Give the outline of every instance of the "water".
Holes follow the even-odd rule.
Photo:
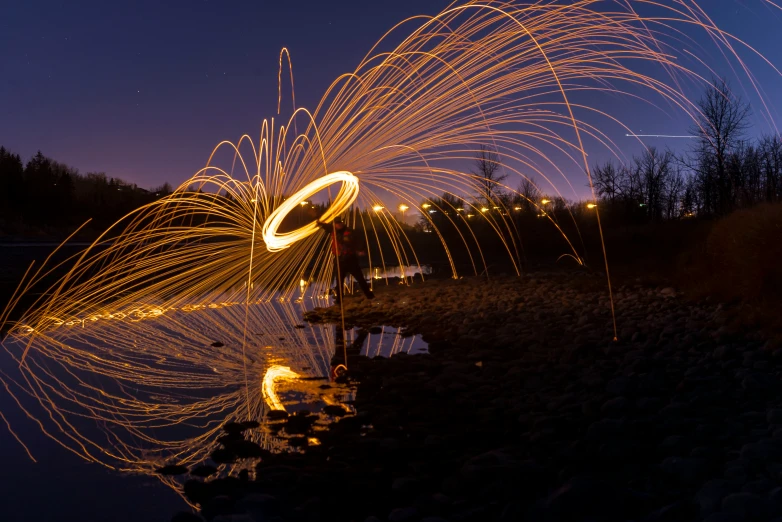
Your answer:
[[[328,404],[343,404],[352,413],[353,389],[333,383],[334,367],[346,344],[363,355],[388,357],[400,352],[426,353],[426,344],[417,336],[404,336],[397,328],[382,326],[366,331],[356,329],[343,333],[337,326],[302,324],[303,303],[274,302],[247,306],[232,303],[169,312],[157,317],[136,321],[105,320],[82,326],[60,327],[48,335],[72,349],[52,358],[42,357],[35,342],[29,360],[44,384],[58,390],[75,390],[108,407],[121,408],[121,401],[105,398],[104,393],[156,405],[166,411],[158,415],[154,408],[143,411],[146,418],[133,421],[140,432],[135,434],[116,426],[109,429],[91,420],[66,415],[85,438],[111,450],[117,446],[108,439],[116,437],[124,443],[125,456],[142,463],[139,468],[165,463],[166,452],[153,444],[139,442],[138,434],[164,441],[183,441],[177,448],[191,454],[190,467],[202,462],[216,446],[222,422],[247,419],[248,409],[252,418],[262,419],[269,406],[260,386],[270,366],[283,366],[302,378],[276,383],[276,395],[288,412],[306,409],[317,414]],[[53,442],[22,412],[6,392],[0,393],[0,409],[24,443],[39,462],[34,465],[4,427],[0,425],[0,455],[12,480],[6,481],[4,493],[14,500],[0,509],[0,519],[8,521],[63,519],[86,520],[169,520],[176,511],[188,508],[175,490],[176,482],[165,485],[155,476],[141,473],[119,473],[85,461]],[[11,384],[11,390],[55,437],[74,446],[51,422],[47,410]],[[274,451],[289,450],[285,436],[258,429],[254,441]],[[73,401],[57,398],[58,409],[85,414],[84,399]],[[6,375],[14,375],[17,366],[3,351],[0,366]],[[27,339],[7,340],[6,348],[17,354]],[[163,417],[188,419],[173,426],[160,426]],[[320,430],[330,418],[321,414]],[[90,449],[98,459],[106,458],[98,450]],[[60,362],[63,354],[70,358],[67,366]],[[120,382],[111,376],[119,368]],[[202,413],[184,415],[188,408]],[[66,369],[75,373],[66,377]]]

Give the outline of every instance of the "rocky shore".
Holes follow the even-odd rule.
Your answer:
[[[627,521],[782,521],[782,349],[756,332],[742,331],[728,308],[717,304],[689,302],[672,288],[650,288],[637,283],[614,289],[618,338],[615,342],[605,281],[591,274],[540,274],[529,276],[428,281],[411,285],[378,285],[376,302],[347,297],[344,307],[347,326],[400,326],[410,333],[421,333],[430,344],[430,355],[398,355],[388,359],[354,358],[348,376],[357,380],[356,416],[342,418],[319,436],[321,443],[296,454],[260,455],[254,480],[249,475],[186,485],[186,494],[202,506],[202,517],[216,522],[285,521]],[[306,317],[312,322],[335,322],[341,311],[333,307],[315,310]],[[184,513],[173,518],[179,522],[201,519]]]

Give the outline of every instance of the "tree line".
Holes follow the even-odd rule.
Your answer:
[[[725,80],[715,79],[697,104],[698,116],[690,132],[694,146],[682,153],[650,147],[624,164],[611,160],[594,166],[590,174],[597,201],[575,202],[544,193],[534,178],[524,178],[514,192],[501,189],[507,177],[502,170],[502,159],[492,147],[481,146],[475,156],[472,174],[477,180],[477,192],[463,197],[447,193],[421,203],[430,206],[431,215],[423,215],[418,225],[424,228],[449,221],[448,216],[462,220],[467,217],[477,224],[481,216],[491,221],[503,217],[523,222],[535,217],[551,217],[558,221],[567,216],[579,221],[597,206],[608,224],[642,224],[696,217],[721,217],[735,210],[766,202],[782,202],[782,138],[779,134],[748,138],[750,107],[733,94]]]
[[[156,199],[171,193],[172,187],[167,183],[151,190],[146,190],[119,178],[111,177],[102,172],[93,172],[82,174],[76,169],[45,156],[40,151],[24,164],[19,155],[0,146],[0,230],[13,231],[28,227],[53,228],[59,231],[79,226],[91,217],[94,230],[105,228],[129,212]]]
[[[654,222],[691,217],[721,217],[737,209],[749,207],[764,202],[773,203],[782,201],[782,139],[778,134],[748,138],[750,108],[732,93],[728,85],[723,80],[715,80],[698,103],[699,116],[691,132],[695,145],[682,154],[650,148],[645,150],[628,164],[619,164],[611,161],[595,166],[592,172],[594,187],[602,212],[617,220]]]

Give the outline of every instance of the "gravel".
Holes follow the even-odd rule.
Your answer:
[[[358,382],[355,417],[343,417],[318,435],[323,443],[298,453],[265,455],[256,461],[256,480],[231,478],[207,481],[199,491],[203,517],[210,520],[303,521],[327,520],[432,521],[565,521],[769,520],[782,513],[782,396],[779,392],[782,357],[759,333],[738,328],[729,307],[707,302],[690,302],[673,288],[649,288],[639,284],[617,287],[614,294],[618,335],[615,341],[608,297],[603,280],[590,274],[537,273],[532,276],[427,281],[410,285],[375,285],[376,300],[370,303],[357,296],[345,298],[344,309],[347,327],[397,326],[428,341],[430,354],[383,359],[356,359],[348,374]],[[312,322],[337,322],[340,308],[316,309],[304,318]],[[277,481],[275,471],[282,466],[292,471]],[[246,501],[249,495],[266,495],[263,502]]]

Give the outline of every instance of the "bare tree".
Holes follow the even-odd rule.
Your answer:
[[[538,199],[540,195],[540,191],[534,178],[524,177],[519,185],[517,189],[517,194],[515,198],[514,205],[520,207],[524,213],[532,212],[535,208],[533,202]]]
[[[480,178],[481,187],[479,196],[485,199],[489,204],[493,204],[498,196],[502,191],[496,186],[507,178],[507,174],[500,174],[501,165],[499,155],[490,147],[482,144],[475,158],[475,168],[472,172],[473,175]]]
[[[684,213],[682,204],[686,189],[686,181],[680,170],[677,166],[673,165],[670,169],[664,188],[665,194],[665,209],[664,207],[665,219],[669,220],[681,218]]]
[[[648,149],[639,157],[635,158],[636,168],[636,179],[640,180],[641,197],[646,208],[648,217],[655,222],[662,219],[665,203],[665,188],[671,173],[673,154],[667,151],[662,154],[653,147]]]
[[[613,206],[616,202],[621,192],[621,173],[619,168],[610,160],[603,165],[595,166],[592,172],[592,180],[594,188],[599,198]]]
[[[760,140],[759,149],[759,158],[760,168],[763,179],[762,183],[763,187],[764,199],[768,202],[776,202],[782,200],[782,138],[779,136],[765,136]]]
[[[703,193],[704,209],[707,213],[721,215],[730,211],[735,204],[735,181],[730,178],[728,171],[729,154],[739,143],[748,126],[749,106],[733,95],[726,81],[722,79],[714,79],[709,89],[698,103],[699,113],[697,121],[692,133],[699,138],[695,154],[694,169],[699,179]]]

